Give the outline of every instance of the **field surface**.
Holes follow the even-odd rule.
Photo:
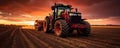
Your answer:
[[[41,31],[37,31],[32,28],[28,27],[29,28],[25,27],[20,27],[16,26],[12,25],[14,26],[0,26],[0,48],[120,48],[120,26],[92,26],[92,28],[91,35],[87,37],[85,36],[74,34],[66,38],[63,38],[55,36],[53,33],[50,33],[48,34]]]

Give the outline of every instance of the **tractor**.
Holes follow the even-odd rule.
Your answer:
[[[47,15],[42,25],[43,32],[47,33],[54,32],[55,35],[60,37],[64,37],[68,36],[72,33],[73,33],[74,30],[77,30],[78,34],[82,33],[80,34],[87,36],[90,34],[91,28],[90,24],[86,21],[85,20],[87,19],[82,19],[81,13],[79,12],[78,12],[77,8],[71,8],[73,7],[71,5],[67,5],[61,4],[58,3],[57,5],[56,3],[51,7],[52,11],[52,14],[48,14],[50,15],[48,17]],[[72,10],[74,9],[75,11]]]

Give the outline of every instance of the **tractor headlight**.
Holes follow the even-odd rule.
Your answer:
[[[80,14],[70,13],[68,14],[71,16],[82,16]]]
[[[71,13],[68,15],[72,16],[76,16],[78,14]]]

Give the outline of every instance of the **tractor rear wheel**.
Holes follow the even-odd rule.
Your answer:
[[[49,31],[50,24],[49,26],[50,22],[50,18],[48,17],[47,16],[44,23],[43,21],[43,31],[46,33],[50,32]]]
[[[55,35],[61,37],[65,37],[69,35],[70,28],[68,24],[65,20],[60,19],[56,21],[54,25],[54,31]]]
[[[81,29],[78,30],[82,33],[82,35],[86,36],[90,36],[89,35],[91,31],[91,26],[90,25],[87,21],[83,21],[83,24],[87,26],[87,28]]]

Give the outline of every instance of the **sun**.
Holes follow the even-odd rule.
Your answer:
[[[29,21],[30,25],[34,25],[34,21],[30,21],[30,23]]]
[[[34,25],[34,21],[28,21],[24,22],[20,22],[26,25]]]

